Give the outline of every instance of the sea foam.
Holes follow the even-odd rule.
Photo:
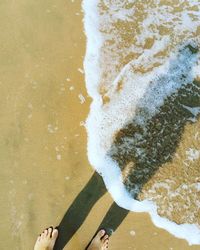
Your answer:
[[[147,129],[147,124],[160,110],[168,97],[170,101],[179,98],[178,91],[188,91],[188,83],[192,83],[199,75],[199,54],[198,50],[200,19],[198,1],[180,1],[176,4],[166,5],[157,0],[147,3],[147,1],[134,1],[84,0],[83,3],[85,32],[87,37],[87,45],[84,63],[87,91],[93,99],[86,125],[88,136],[88,157],[91,164],[103,178],[108,190],[117,204],[126,209],[136,212],[148,212],[151,216],[153,223],[158,227],[165,229],[177,237],[187,240],[189,244],[200,244],[200,228],[198,223],[183,223],[179,225],[164,216],[159,216],[157,204],[149,198],[142,200],[134,199],[133,193],[126,186],[123,179],[123,169],[117,161],[113,159],[111,150],[117,134],[123,127],[132,122],[144,130]],[[142,159],[146,156],[146,152],[141,150],[137,145],[143,135],[139,133],[132,138],[123,138],[123,143],[120,149],[116,149],[113,155],[119,152],[123,155],[128,154],[131,146],[136,148],[135,155]],[[199,108],[181,104],[181,112],[187,110],[188,122],[196,122],[199,112]],[[162,185],[169,190],[169,180]],[[200,88],[197,83],[196,89]],[[187,92],[189,97],[191,93]]]

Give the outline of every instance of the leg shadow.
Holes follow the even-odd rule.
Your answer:
[[[125,218],[129,212],[129,210],[124,209],[120,207],[114,202],[113,203],[110,208],[106,214],[97,231],[98,231],[102,228],[104,228],[109,236],[110,235],[111,235],[119,226]]]
[[[89,246],[92,240],[96,235],[97,233],[100,229],[104,229],[109,236],[116,230],[123,221],[129,212],[129,210],[124,209],[120,207],[114,202],[113,203],[108,211],[105,216],[99,227],[91,240],[86,247],[85,250],[87,250],[88,246]]]
[[[67,211],[63,218],[58,227],[59,232],[59,236],[56,242],[54,249],[59,250],[63,249],[65,246],[77,231],[80,227],[86,218],[90,211],[94,205],[107,191],[104,183],[102,178],[99,174],[95,172],[89,181],[73,202]],[[116,230],[128,213],[129,211],[119,207],[116,203],[113,203],[111,207],[104,218],[99,228],[105,228],[108,233]]]
[[[101,198],[106,192],[107,191],[102,178],[99,174],[95,172],[89,181],[83,189],[78,195],[69,208],[63,218],[58,227],[57,227],[59,231],[59,236],[56,242],[54,249],[56,250],[60,250],[64,248],[64,247],[69,241],[83,223],[90,211],[99,198]]]

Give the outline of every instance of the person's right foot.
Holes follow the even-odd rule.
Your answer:
[[[87,249],[88,250],[107,250],[108,248],[109,237],[106,233],[105,230],[100,230],[97,234],[93,239]]]

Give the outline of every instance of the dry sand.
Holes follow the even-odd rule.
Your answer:
[[[85,36],[83,30],[81,6],[81,1],[60,0],[56,1],[51,0],[37,1],[19,0],[21,1],[3,1],[0,5],[0,16],[1,26],[0,39],[1,43],[0,50],[0,114],[1,118],[0,125],[0,153],[1,175],[0,187],[1,193],[1,222],[0,226],[2,239],[0,243],[0,249],[26,250],[32,249],[38,233],[49,225],[58,225],[68,208],[90,178],[94,171],[88,162],[86,151],[86,132],[83,123],[89,111],[90,99],[87,94],[85,87],[84,76],[81,72],[85,50]],[[154,227],[148,215],[146,214],[129,213],[112,237],[110,243],[110,249],[153,249],[165,250],[169,249],[178,250],[189,249],[198,250],[198,246],[189,247],[186,241],[175,238],[165,231]],[[83,224],[64,249],[71,249],[76,250],[83,249],[99,225],[113,201],[107,192],[94,206]],[[82,104],[83,99],[80,94],[86,99]]]

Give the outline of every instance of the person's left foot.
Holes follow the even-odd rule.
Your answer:
[[[48,228],[38,237],[34,247],[34,250],[53,250],[53,248],[55,244],[55,242],[58,236],[58,230],[53,228],[54,227],[50,227]]]

